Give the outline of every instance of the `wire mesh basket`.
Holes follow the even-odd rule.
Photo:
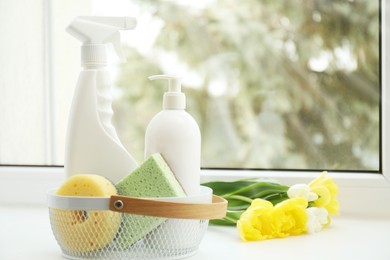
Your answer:
[[[214,195],[209,192],[209,203],[200,203],[190,197],[186,198],[138,198],[121,196],[101,197],[82,197],[56,196],[54,190],[49,192],[48,199],[50,220],[53,233],[65,257],[71,259],[179,259],[191,256],[196,253],[207,229],[209,219],[221,218],[225,216],[227,204],[226,200]],[[202,187],[203,191],[210,188]]]

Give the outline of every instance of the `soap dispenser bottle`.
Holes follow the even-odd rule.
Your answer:
[[[188,196],[195,195],[199,193],[200,179],[201,137],[199,128],[193,117],[185,111],[186,105],[186,97],[181,91],[181,85],[180,78],[174,76],[162,75],[149,76],[150,80],[164,79],[169,81],[169,90],[164,94],[163,101],[163,110],[154,116],[147,127],[145,138],[145,158],[154,153],[161,153],[164,158]]]
[[[68,122],[64,168],[67,177],[77,174],[96,174],[101,175],[115,183],[119,181],[137,167],[137,163],[124,147],[120,141],[111,121],[113,113],[111,105],[112,101],[111,94],[111,84],[109,74],[106,68],[106,43],[112,43],[119,56],[121,56],[119,30],[128,30],[136,27],[136,19],[128,17],[76,17],[66,29],[70,34],[82,42],[81,53],[81,64],[83,69],[80,73],[72,103]]]

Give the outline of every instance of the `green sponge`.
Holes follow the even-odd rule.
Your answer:
[[[160,153],[157,153],[152,155],[141,165],[130,174],[115,185],[119,195],[138,197],[171,197],[186,196],[184,191]],[[130,246],[135,242],[146,235],[165,221],[165,218],[143,216],[130,214],[124,214],[121,226],[121,230],[117,236],[116,240],[122,248],[126,248]]]

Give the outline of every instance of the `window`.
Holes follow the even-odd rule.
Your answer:
[[[138,161],[142,161],[145,128],[152,116],[160,110],[165,85],[148,82],[147,76],[159,73],[171,73],[186,76],[183,84],[187,99],[188,110],[198,121],[202,134],[202,166],[208,168],[294,169],[318,169],[381,172],[381,91],[380,1],[351,0],[309,1],[282,0],[278,1],[219,1],[207,0],[190,3],[183,1],[48,1],[43,1],[42,5],[23,0],[26,7],[22,10],[10,2],[0,3],[0,34],[7,35],[1,43],[0,66],[6,73],[0,73],[0,164],[35,165],[62,165],[67,116],[79,70],[79,43],[64,31],[65,26],[77,15],[135,15],[140,21],[136,30],[122,34],[128,58],[127,64],[120,64],[111,51],[109,69],[113,78],[114,116],[113,120],[121,140]]]

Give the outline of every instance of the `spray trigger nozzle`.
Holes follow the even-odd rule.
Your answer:
[[[124,56],[120,44],[120,30],[128,30],[136,28],[136,19],[131,17],[115,17],[85,16],[81,16],[74,19],[66,29],[68,33],[69,33],[78,39],[83,43],[82,56],[82,64],[105,64],[105,49],[103,45],[107,43],[112,43],[115,50],[119,57],[123,60]]]
[[[112,35],[113,36],[109,38],[108,41],[111,42],[117,55],[121,60],[122,61],[126,61],[126,58],[121,47],[120,34],[121,33],[117,32],[116,33]]]

